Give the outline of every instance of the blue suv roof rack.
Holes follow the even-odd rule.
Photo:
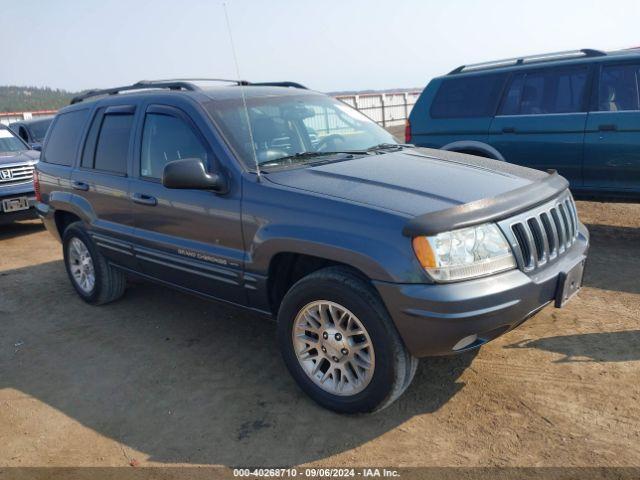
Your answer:
[[[219,82],[230,83],[239,86],[274,86],[306,89],[306,87],[298,83],[286,81],[280,82],[266,82],[252,83],[245,80],[237,80],[210,78],[192,78],[188,79],[148,80],[143,80],[130,85],[105,89],[98,89],[90,90],[72,98],[70,104],[74,104],[79,103],[89,98],[100,96],[115,95],[123,92],[130,91],[150,89],[162,89],[177,90],[196,91],[202,89],[194,82]]]
[[[472,71],[488,70],[498,68],[532,63],[536,63],[584,57],[592,57],[607,56],[606,52],[600,50],[590,49],[582,49],[578,50],[564,51],[551,53],[526,56],[486,62],[459,66],[447,74],[450,75]]]

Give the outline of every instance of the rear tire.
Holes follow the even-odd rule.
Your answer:
[[[99,252],[91,238],[86,232],[82,222],[74,222],[63,231],[63,249],[65,265],[69,278],[78,295],[86,302],[93,305],[105,304],[116,300],[123,295],[126,287],[126,278],[124,274],[109,264],[103,255]]]
[[[296,283],[285,295],[278,314],[278,342],[286,365],[299,386],[315,401],[324,407],[340,413],[361,413],[379,411],[391,404],[406,390],[414,376],[418,362],[406,349],[385,307],[373,287],[356,273],[345,267],[329,267],[310,274]]]

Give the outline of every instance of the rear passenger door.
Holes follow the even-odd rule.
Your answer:
[[[586,129],[584,173],[586,188],[621,191],[630,190],[640,191],[640,63],[605,64],[598,71],[599,81],[594,93],[593,111],[589,112]]]
[[[134,260],[131,239],[133,232],[133,220],[129,195],[129,168],[133,138],[133,127],[136,107],[132,105],[102,106],[95,111],[86,138],[79,165],[72,173],[71,184],[76,196],[87,201],[85,209],[91,210],[94,217],[91,222],[90,234],[103,253],[113,261],[124,266],[134,266]]]
[[[584,133],[587,115],[589,68],[586,64],[574,67],[552,68],[516,73],[512,75],[497,116],[493,120],[490,130],[489,143],[499,151],[508,162],[543,170],[554,169],[567,178],[573,187],[579,187],[583,184],[582,174]]]
[[[244,252],[241,231],[240,202],[240,188],[225,172],[204,132],[210,126],[193,107],[151,104],[147,107],[139,131],[136,149],[135,178],[132,183],[131,194],[138,243],[136,248],[137,258],[143,272],[150,276],[192,291],[235,303],[246,304],[246,296],[241,285]],[[168,189],[162,185],[163,167],[170,161],[187,158],[199,158],[208,171],[223,174],[229,183],[229,192],[221,194],[206,190],[184,189]]]

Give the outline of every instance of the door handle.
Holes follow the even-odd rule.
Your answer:
[[[601,131],[613,131],[617,130],[617,125],[613,124],[602,124],[598,125],[598,130]]]
[[[154,206],[157,205],[157,199],[154,197],[150,195],[139,193],[133,193],[132,198],[133,202],[138,204],[150,206]]]
[[[89,186],[87,183],[79,181],[73,181],[72,184],[72,188],[78,190],[84,191],[88,191],[89,190]]]
[[[515,127],[507,126],[505,127],[503,127],[502,130],[503,133],[515,133],[516,131]]]

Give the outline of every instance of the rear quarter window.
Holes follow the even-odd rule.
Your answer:
[[[43,151],[41,160],[47,163],[65,166],[71,166],[74,162],[80,140],[89,111],[88,109],[83,109],[60,114],[56,118],[52,126],[52,129]]]
[[[445,79],[442,83],[431,106],[430,113],[433,118],[464,118],[493,116],[501,92],[506,79],[506,74],[492,74],[477,76]]]

